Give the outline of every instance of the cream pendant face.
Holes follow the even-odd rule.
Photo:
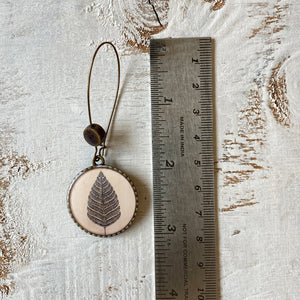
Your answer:
[[[136,214],[137,206],[137,193],[133,183],[126,174],[115,168],[104,165],[87,168],[78,174],[73,181],[70,187],[68,195],[68,205],[69,211],[73,219],[78,226],[85,231],[90,234],[101,237],[106,237],[118,234],[126,230],[132,222]]]

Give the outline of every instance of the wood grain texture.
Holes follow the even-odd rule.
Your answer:
[[[108,25],[117,27],[119,32],[119,37],[117,41],[118,48],[119,47],[125,48],[127,53],[149,52],[149,40],[151,36],[162,31],[167,27],[168,23],[167,19],[169,7],[169,0],[160,1],[156,1],[142,0],[143,1],[135,0],[131,1],[123,0],[116,2],[110,0],[100,1],[93,1],[85,8],[85,12],[92,15],[107,26]],[[155,14],[156,11],[158,18],[158,20]]]
[[[150,93],[150,76],[148,46],[150,37],[175,37],[210,36],[214,39],[215,71],[216,154],[216,165],[221,299],[254,300],[299,299],[300,253],[300,201],[300,156],[299,152],[300,132],[299,74],[300,66],[300,4],[295,0],[251,1],[170,1],[152,0],[163,26],[159,25],[152,8],[147,0],[101,1],[52,1],[40,2],[25,0],[21,3],[2,1],[0,5],[0,25],[1,31],[0,56],[2,69],[0,76],[0,196],[0,290],[3,299],[154,299],[154,291],[152,199]],[[136,221],[128,230],[120,235],[104,240],[89,235],[79,229],[69,216],[66,203],[67,190],[74,176],[81,170],[91,165],[94,149],[84,142],[81,131],[88,125],[86,101],[86,87],[90,61],[96,46],[106,40],[114,42],[121,53],[121,98],[108,142],[107,163],[123,170],[134,182],[139,193],[140,206]],[[93,118],[102,126],[106,126],[113,103],[117,71],[113,54],[104,48],[95,63],[92,86]]]

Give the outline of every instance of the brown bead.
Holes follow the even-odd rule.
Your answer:
[[[105,136],[105,131],[100,125],[96,124],[93,124],[86,127],[83,133],[85,139],[87,143],[93,146],[98,146],[102,143]]]

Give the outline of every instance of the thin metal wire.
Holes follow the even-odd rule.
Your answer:
[[[106,144],[105,144],[111,124],[115,111],[117,103],[119,93],[120,79],[120,61],[118,53],[114,45],[110,42],[102,42],[97,48],[94,53],[90,67],[90,69],[88,79],[87,92],[87,96],[88,112],[90,125],[92,125],[92,120],[90,104],[90,85],[92,72],[94,61],[99,50],[102,46],[106,44],[111,45],[116,55],[118,66],[118,80],[116,93],[114,102],[112,110],[108,124],[103,141],[99,150],[99,152],[97,155],[97,145],[95,148],[95,154],[93,160],[93,164],[95,165],[97,161],[101,160],[102,164],[104,164],[104,149],[106,148]]]

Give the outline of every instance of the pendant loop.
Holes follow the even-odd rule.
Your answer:
[[[105,160],[103,156],[99,155],[95,155],[93,159],[93,166],[101,165],[105,165]],[[100,163],[97,162],[101,161],[100,162]]]
[[[103,146],[99,148],[99,152],[97,147],[95,147],[95,153],[92,161],[93,165],[94,166],[101,165],[105,165],[104,153],[104,149],[107,147]]]

